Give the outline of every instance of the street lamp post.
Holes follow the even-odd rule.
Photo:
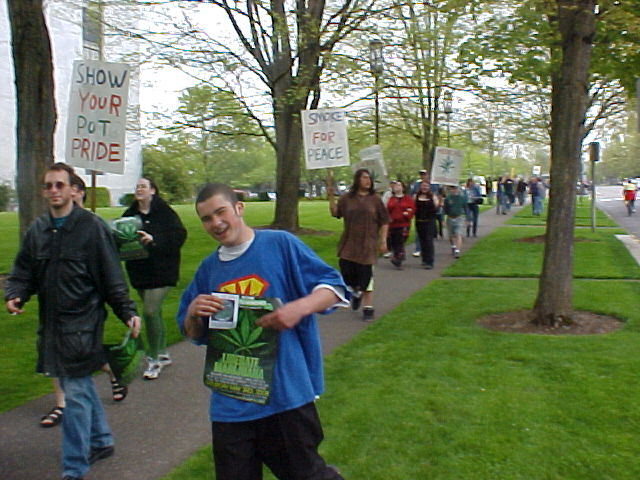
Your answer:
[[[447,147],[450,147],[450,116],[452,112],[452,100],[453,98],[452,93],[449,89],[444,93],[443,100],[443,110],[446,115],[447,119]]]
[[[379,81],[384,69],[383,52],[383,42],[377,39],[369,41],[369,54],[370,68],[371,72],[374,77],[374,88],[375,110],[374,124],[375,126],[375,144],[379,144]]]

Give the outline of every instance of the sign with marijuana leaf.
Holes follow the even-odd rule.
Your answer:
[[[354,173],[359,169],[366,168],[369,172],[376,191],[383,191],[387,189],[389,185],[389,181],[387,177],[387,171],[384,162],[381,149],[379,145],[374,145],[358,151],[361,161],[351,166]]]
[[[255,324],[256,320],[279,307],[281,303],[280,299],[240,296],[238,304],[237,326],[232,329],[210,329],[205,364],[203,381],[205,385],[219,393],[239,400],[262,404],[266,404],[270,393],[274,367],[277,355],[278,331],[271,329],[263,329]],[[220,295],[213,291],[212,295]]]
[[[436,147],[435,151],[431,177],[431,182],[442,185],[459,185],[461,168],[464,153],[459,150],[443,147]]]
[[[109,221],[110,226],[118,248],[120,259],[124,261],[130,260],[141,259],[148,257],[148,252],[139,241],[138,231],[142,229],[142,219],[138,216],[133,216],[129,217],[123,217]]]

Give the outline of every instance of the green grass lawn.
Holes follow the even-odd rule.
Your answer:
[[[518,212],[510,219],[505,223],[511,225],[525,225],[542,226],[546,225],[548,200],[545,202],[545,208],[541,216],[533,216],[530,203]],[[592,222],[590,204],[585,203],[576,205],[575,224],[578,227],[590,227]],[[614,227],[618,225],[600,210],[596,210],[596,227]]]
[[[490,236],[480,239],[474,248],[467,252],[457,261],[444,270],[443,276],[514,277],[526,277],[539,276],[541,268],[544,247],[544,243],[531,243],[518,240],[544,235],[544,227],[499,227]],[[615,238],[615,234],[625,232],[617,229],[603,229],[592,232],[588,229],[576,229],[574,247],[574,278],[589,278],[608,279],[625,278],[640,279],[640,268],[621,242]]]
[[[640,409],[637,405],[640,385],[636,378],[640,360],[636,352],[640,334],[640,313],[636,307],[640,291],[640,282],[606,281],[595,292],[591,282],[575,280],[575,307],[615,315],[626,321],[624,329],[608,335],[571,337],[508,334],[486,331],[474,323],[480,315],[531,307],[536,293],[536,280],[435,280],[331,355],[326,359],[326,393],[318,402],[326,437],[321,450],[328,462],[339,466],[345,478],[375,480],[440,479],[577,479],[637,479],[640,471],[635,452],[640,438]],[[207,446],[164,479],[213,479],[210,450]]]
[[[482,239],[445,272],[449,275],[489,277],[482,279],[447,278],[432,282],[326,358],[326,393],[318,402],[326,437],[320,451],[330,463],[338,465],[345,478],[367,480],[471,479],[475,480],[588,479],[634,480],[640,477],[637,446],[640,441],[640,382],[636,381],[640,363],[637,346],[640,341],[639,269],[613,236],[617,229],[595,232],[576,230],[575,261],[576,276],[610,279],[597,281],[574,279],[574,307],[615,316],[625,321],[623,329],[603,336],[554,336],[507,334],[485,330],[474,322],[484,314],[531,308],[537,291],[537,279],[498,279],[490,276],[537,276],[543,245],[514,242],[517,238],[542,234],[543,228],[505,227]],[[5,410],[50,390],[48,381],[32,374],[35,357],[35,303],[30,303],[28,316],[5,316],[0,328],[6,346],[0,351],[0,410]],[[166,302],[165,315],[172,341],[179,338],[172,319],[179,293],[201,259],[215,247],[202,230],[191,206],[177,207],[190,233],[183,255],[182,281]],[[329,218],[325,201],[301,203],[302,226],[334,233],[304,238],[334,264],[335,245],[342,222]],[[172,472],[166,479],[213,479],[209,447],[204,448]],[[272,204],[248,204],[247,219],[251,225],[265,225],[270,221]],[[124,327],[110,321],[108,335],[120,335]],[[118,210],[100,212],[109,218],[122,212]],[[0,244],[16,242],[5,237]]]

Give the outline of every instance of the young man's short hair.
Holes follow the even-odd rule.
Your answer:
[[[197,195],[195,203],[196,205],[206,201],[210,198],[216,195],[221,195],[233,205],[235,205],[239,200],[237,195],[232,188],[227,185],[220,183],[207,183],[200,189]]]

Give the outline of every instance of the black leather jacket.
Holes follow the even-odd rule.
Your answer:
[[[107,313],[103,303],[108,303],[116,314],[124,323],[136,314],[134,303],[130,300],[113,239],[108,227],[100,218],[82,208],[74,207],[62,226],[56,230],[48,213],[35,220],[26,233],[15,261],[13,270],[5,285],[5,300],[19,297],[24,303],[34,294],[38,294],[39,304],[38,352],[37,371],[52,376],[88,376],[104,363],[102,340],[104,323]]]

